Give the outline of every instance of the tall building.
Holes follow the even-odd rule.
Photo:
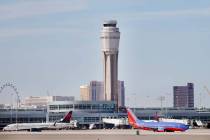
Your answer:
[[[82,98],[79,98],[83,101],[104,101],[104,94],[103,89],[104,85],[103,87],[103,82],[99,81],[90,81],[89,85],[84,85],[80,86],[80,97]]]
[[[174,106],[175,108],[179,107],[186,108],[193,108],[194,106],[194,87],[193,83],[188,83],[187,86],[174,86],[173,89],[173,96]]]
[[[125,90],[124,81],[118,81],[118,106],[125,106]]]
[[[103,62],[104,82],[104,86],[105,100],[110,101],[115,101],[118,105],[118,54],[120,35],[119,28],[116,27],[117,23],[117,21],[113,20],[108,20],[110,21],[106,21],[103,23],[103,27],[101,32],[101,36],[100,36],[102,44]]]
[[[91,100],[94,101],[104,101],[104,94],[103,90],[104,86],[103,82],[99,81],[92,81],[90,82],[90,86]]]
[[[80,99],[83,101],[103,101],[105,100],[104,87],[104,83],[101,81],[91,81],[89,85],[86,85],[80,86]],[[124,81],[118,81],[118,106],[124,106],[125,104],[125,92]]]
[[[80,99],[83,101],[89,101],[90,99],[90,90],[89,85],[84,85],[80,86]]]

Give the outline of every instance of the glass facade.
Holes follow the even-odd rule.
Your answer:
[[[84,111],[98,112],[113,113],[115,111],[115,107],[116,105],[114,101],[72,101],[70,102],[53,102],[48,105],[48,111],[50,112],[62,110],[65,111],[71,110]]]
[[[16,123],[16,119],[17,121],[17,123],[35,123],[46,122],[46,118],[47,110],[45,109],[17,109],[19,110],[13,109],[0,109],[0,129],[9,124]],[[16,110],[17,112],[17,119],[16,116]]]
[[[66,112],[70,111],[71,109],[73,112],[73,119],[77,120],[77,121],[82,124],[99,123],[97,124],[101,123],[101,119],[104,117],[106,117],[113,116],[113,115],[115,112],[116,103],[113,101],[72,101],[68,102],[51,102],[48,106],[49,121],[53,121],[58,120],[64,116]],[[116,114],[115,115],[116,117]]]

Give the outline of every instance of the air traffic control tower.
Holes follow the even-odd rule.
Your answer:
[[[105,100],[110,101],[115,101],[117,104],[117,108],[118,106],[118,63],[118,55],[120,35],[119,28],[116,27],[117,23],[117,21],[113,20],[107,20],[109,21],[104,21],[103,26],[101,33],[101,36],[100,36],[102,44],[103,62],[104,83],[104,92]]]

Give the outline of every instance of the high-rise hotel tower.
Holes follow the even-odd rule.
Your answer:
[[[117,21],[113,20],[108,20],[103,23],[103,27],[101,32],[101,36],[100,36],[102,43],[103,62],[104,68],[103,66],[104,78],[104,92],[105,100],[110,101],[116,101],[118,107],[118,55],[119,45],[120,35],[119,28],[116,27],[117,23]]]

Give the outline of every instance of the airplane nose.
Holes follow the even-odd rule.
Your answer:
[[[184,125],[181,127],[185,130],[189,129],[189,126],[188,125]]]
[[[189,125],[186,125],[185,128],[185,130],[189,129]]]

